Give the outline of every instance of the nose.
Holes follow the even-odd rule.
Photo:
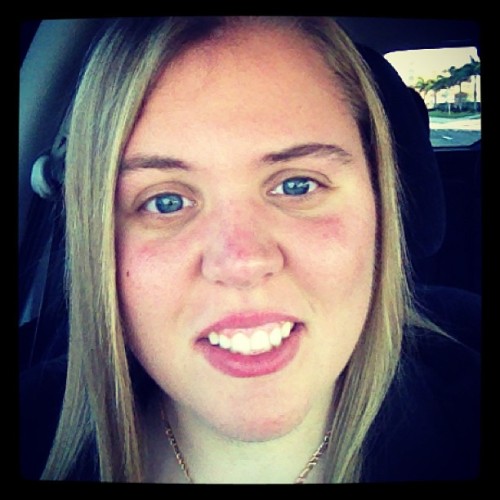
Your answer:
[[[208,242],[203,249],[202,262],[202,273],[205,278],[215,284],[239,289],[249,289],[257,286],[276,274],[283,268],[284,260],[282,249],[274,237],[272,227],[266,224],[262,219],[252,215],[250,210],[246,211],[241,208],[235,210],[229,209],[225,210],[223,215],[215,223],[210,224]]]

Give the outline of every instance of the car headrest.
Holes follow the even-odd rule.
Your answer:
[[[375,80],[392,129],[404,198],[403,219],[405,233],[411,260],[432,256],[438,251],[444,239],[446,219],[444,195],[440,174],[435,155],[430,141],[428,115],[416,99],[421,97],[406,86],[396,71],[384,57],[372,49],[358,44],[358,49],[370,68]]]

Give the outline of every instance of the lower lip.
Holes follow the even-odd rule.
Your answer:
[[[241,378],[246,378],[257,377],[271,374],[280,371],[290,364],[295,357],[299,349],[303,326],[301,325],[287,338],[283,340],[281,345],[267,352],[260,354],[247,356],[229,351],[212,345],[205,339],[198,344],[203,355],[210,365],[224,374],[232,377]]]

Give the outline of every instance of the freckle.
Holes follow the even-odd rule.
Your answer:
[[[127,269],[126,274],[126,276],[129,277],[130,275],[130,273]]]

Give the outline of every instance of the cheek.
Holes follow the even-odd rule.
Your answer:
[[[168,250],[161,242],[153,240],[144,240],[131,233],[119,237],[117,241],[117,283],[122,315],[132,330],[141,330],[152,322],[162,321],[172,313],[177,302],[175,298],[181,295],[183,283],[181,269],[186,266],[185,253],[182,259],[183,254],[170,246]]]
[[[119,233],[116,242],[118,272],[121,288],[127,289],[133,284],[141,289],[141,293],[146,289],[161,286],[172,286],[180,269],[186,266],[186,241],[180,241],[176,243],[171,239],[150,237],[146,231],[132,227]]]
[[[308,222],[298,231],[303,236],[297,239],[297,254],[308,256],[307,261],[312,268],[319,269],[314,275],[331,276],[335,279],[341,274],[346,273],[355,275],[366,269],[371,270],[373,266],[375,243],[375,217],[371,211],[365,214],[357,214],[353,210],[334,215],[324,217]]]
[[[125,330],[128,344],[134,344],[134,332],[146,330],[145,325],[145,315],[141,315],[141,309],[146,305],[152,301],[149,292],[150,288],[147,284],[151,266],[151,260],[142,252],[137,252],[134,245],[127,244],[125,240],[120,240],[117,246],[117,285],[121,314],[126,326]]]
[[[369,310],[372,297],[374,275],[376,230],[375,216],[370,213],[364,214],[353,211],[322,218],[312,223],[306,231],[304,227],[304,237],[300,241],[295,260],[296,276],[300,276],[302,289],[314,315],[314,331],[322,338],[321,351],[314,360],[320,373],[329,374],[334,380],[348,361],[362,332]],[[300,259],[300,254],[308,257]]]
[[[126,238],[121,238],[118,243],[117,248],[118,288],[121,300],[126,302],[130,302],[127,298],[134,295],[143,296],[147,290],[150,277],[153,273],[155,259],[150,249],[147,245],[142,246]]]
[[[348,336],[347,332],[353,331],[353,335],[361,329],[368,311],[372,295],[375,263],[376,227],[375,211],[370,205],[363,209],[347,208],[335,214],[322,217],[303,225],[294,246],[289,246],[291,254],[290,263],[294,268],[296,277],[300,277],[300,284],[312,309],[325,321],[325,325],[334,324],[344,333],[340,337]]]
[[[183,305],[187,300],[188,285],[185,247],[183,254],[172,241],[168,244],[158,239],[144,238],[138,233],[131,231],[125,235],[121,235],[117,242],[118,289],[121,314],[124,325],[126,343],[147,372],[156,380],[165,380],[165,376],[170,377],[173,369],[167,367],[183,366],[185,354],[184,345],[178,346],[172,333],[181,331],[183,323],[182,319]]]
[[[333,215],[331,216],[327,216],[313,222],[310,229],[311,235],[320,245],[326,244],[327,245],[333,240],[339,243],[345,242],[346,236],[346,230],[345,217],[338,215]]]

